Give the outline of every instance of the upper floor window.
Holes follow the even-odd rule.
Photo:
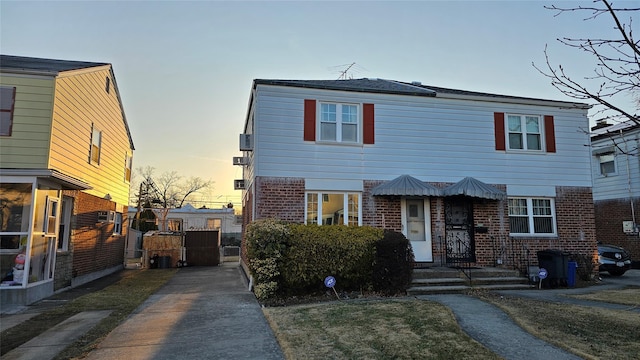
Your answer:
[[[598,155],[598,159],[600,167],[600,175],[606,176],[615,175],[616,173],[615,155],[613,153],[604,154]]]
[[[361,225],[361,218],[360,214],[361,202],[361,197],[359,193],[337,193],[309,192],[306,196],[306,224],[331,225],[344,225],[357,226]]]
[[[130,182],[131,178],[132,166],[132,157],[130,154],[126,154],[125,157],[125,181]]]
[[[359,118],[357,105],[333,103],[320,103],[320,141],[327,141],[355,143],[359,141],[358,135],[359,131]]]
[[[12,132],[13,119],[15,99],[16,87],[10,87],[2,86],[0,89],[0,136],[11,136]]]
[[[91,144],[90,159],[90,163],[94,164],[99,165],[100,161],[101,145],[102,139],[102,132],[94,127],[92,129]]]
[[[541,121],[541,117],[536,115],[518,115],[508,114],[507,117],[508,141],[508,148],[511,150],[523,150],[540,151],[542,150]]]
[[[509,198],[509,213],[510,231],[511,235],[553,235],[556,233],[555,228],[555,214],[553,200],[544,198]]]

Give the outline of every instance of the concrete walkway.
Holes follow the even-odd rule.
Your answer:
[[[214,267],[205,267],[183,268],[164,286],[152,296],[122,324],[109,334],[87,358],[92,360],[117,359],[139,360],[146,359],[162,360],[189,359],[283,359],[284,357],[276,340],[262,313],[261,308],[254,295],[248,290],[239,266],[235,263]]]
[[[461,328],[470,336],[495,353],[508,360],[547,360],[551,359],[558,360],[579,360],[580,358],[533,336],[514,323],[503,311],[492,305],[476,298],[464,295],[424,295],[417,298],[435,301],[449,307],[453,312]]]

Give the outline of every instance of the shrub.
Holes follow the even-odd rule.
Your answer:
[[[413,270],[414,256],[409,240],[401,233],[393,231],[385,231],[383,238],[376,243],[376,260],[373,269],[373,276],[372,280],[374,290],[378,291],[386,295],[404,294],[411,283]]]
[[[287,295],[299,295],[318,291],[324,289],[323,279],[328,275],[335,276],[337,287],[343,290],[356,290],[367,289],[371,287],[372,266],[375,260],[375,242],[382,238],[382,230],[367,226],[359,227],[342,226],[290,225],[291,233],[290,246],[285,256],[281,270],[283,283],[283,289]]]
[[[255,282],[254,291],[257,298],[262,300],[270,298],[276,295],[278,286],[281,281],[280,263],[289,241],[290,231],[286,224],[276,219],[257,220],[247,226],[246,235],[246,248],[249,261],[249,268],[251,273],[254,277]]]
[[[595,265],[591,256],[583,254],[571,254],[570,257],[571,260],[577,262],[576,274],[579,279],[585,281],[591,281],[593,278],[593,272],[595,268]]]

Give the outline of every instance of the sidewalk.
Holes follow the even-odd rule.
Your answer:
[[[109,334],[87,358],[91,360],[116,359],[140,360],[187,359],[283,359],[284,357],[254,295],[248,289],[238,263],[213,267],[203,267],[183,268],[164,286],[144,303],[122,324]]]

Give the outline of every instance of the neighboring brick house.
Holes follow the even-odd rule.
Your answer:
[[[623,247],[631,253],[631,257],[637,267],[640,262],[640,236],[639,232],[640,192],[640,125],[633,122],[628,121],[613,125],[602,122],[593,127],[591,134],[593,170],[593,194],[595,206],[596,233],[598,241]]]
[[[323,225],[367,225],[400,231],[411,241],[418,266],[469,264],[476,266],[501,266],[523,270],[537,263],[536,251],[550,248],[583,254],[595,260],[596,248],[589,143],[589,135],[578,130],[588,127],[587,104],[463,91],[381,79],[321,80],[258,80],[253,81],[244,130],[239,139],[243,156],[234,158],[234,164],[243,166],[243,178],[235,180],[235,188],[243,190],[244,225],[254,220],[273,217],[292,222]]]
[[[82,284],[123,268],[126,230],[126,215],[132,159],[134,148],[111,64],[0,55],[0,97],[1,101],[0,144],[0,200],[2,207],[0,219],[2,285],[0,289],[2,304],[28,304],[51,295],[57,290]],[[26,258],[23,264],[17,264],[22,257]]]

